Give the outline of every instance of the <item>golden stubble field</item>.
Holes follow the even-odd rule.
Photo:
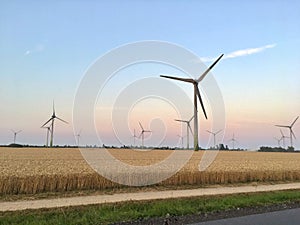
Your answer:
[[[78,149],[58,148],[5,148],[0,148],[0,194],[28,194],[44,192],[73,191],[72,190],[96,190],[123,186],[106,179],[95,172],[86,162]],[[204,172],[199,172],[198,167],[200,161],[203,155],[203,151],[194,152],[189,162],[180,171],[170,178],[160,183],[159,185],[172,185],[176,186],[183,185],[198,185],[221,184],[251,182],[292,181],[300,180],[300,153],[274,153],[252,152],[230,152],[220,151],[212,164]],[[116,158],[128,164],[135,165],[150,165],[161,161],[170,155],[173,151],[167,150],[139,151],[120,149],[109,149],[110,153]],[[121,172],[126,174],[126,170]]]

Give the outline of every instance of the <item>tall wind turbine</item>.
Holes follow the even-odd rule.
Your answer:
[[[198,130],[198,120],[197,111],[198,113],[197,106],[197,98],[199,99],[202,109],[206,119],[207,119],[207,117],[205,109],[203,103],[198,86],[199,82],[201,82],[210,71],[223,56],[225,54],[222,54],[198,79],[185,78],[173,77],[174,76],[160,75],[160,77],[162,77],[177,80],[185,82],[192,83],[194,87],[194,150],[199,150]]]
[[[40,127],[43,128],[47,129],[46,143],[46,147],[48,147],[49,141],[49,133],[51,133],[51,127],[49,126],[45,127]]]
[[[42,127],[46,127],[44,126],[46,125],[50,122],[52,123],[50,124],[51,130],[50,145],[51,148],[53,146],[53,142],[54,130],[54,125],[55,119],[57,119],[67,124],[69,123],[64,120],[56,116],[55,112],[54,101],[53,104],[53,113],[51,117],[47,122],[42,125]]]
[[[181,139],[181,146],[183,150],[183,139],[184,137],[180,135],[176,135]]]
[[[139,124],[141,128],[141,133],[139,137],[142,137],[142,148],[144,148],[144,133],[151,132],[150,130],[144,130],[144,129],[140,122],[139,123]]]
[[[14,145],[16,142],[16,138],[18,133],[22,132],[22,130],[17,131],[17,132],[13,130],[10,130],[13,132],[14,136],[14,143],[13,141]]]
[[[232,148],[234,151],[235,147],[235,142],[237,142],[237,140],[235,138],[234,132],[233,135],[232,139],[228,140],[233,143],[233,148]]]
[[[216,135],[220,133],[222,130],[220,130],[216,132],[214,132],[207,130],[208,133],[213,134],[214,138],[214,146],[216,146]]]
[[[299,117],[299,115],[292,123],[290,126],[284,125],[274,125],[278,127],[288,128],[290,131],[290,142],[292,148],[293,146],[293,136],[296,140],[296,137],[292,129],[293,125],[295,124]]]
[[[187,127],[187,149],[189,149],[189,129],[193,135],[193,132],[190,125],[191,120],[194,118],[194,117],[193,115],[190,119],[190,120],[183,120],[175,119],[175,121],[186,123]]]

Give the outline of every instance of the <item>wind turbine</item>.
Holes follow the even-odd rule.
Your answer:
[[[144,148],[144,133],[147,132],[145,133],[150,132],[152,131],[148,130],[144,130],[144,129],[140,122],[139,123],[139,124],[141,128],[141,133],[139,137],[142,137],[142,148]]]
[[[81,136],[82,129],[81,131],[80,129],[80,132],[76,135],[75,136],[77,139],[77,145],[79,148],[80,145],[79,144]]]
[[[222,130],[220,130],[216,132],[214,132],[207,130],[208,133],[213,134],[214,138],[214,146],[216,146],[216,135],[220,133]]]
[[[290,142],[292,148],[293,146],[293,136],[296,140],[296,137],[292,129],[293,126],[296,122],[299,117],[299,115],[292,123],[290,126],[282,125],[274,125],[278,127],[288,128],[290,131]]]
[[[16,142],[16,138],[18,133],[22,132],[22,130],[17,131],[17,132],[13,130],[10,130],[13,132],[14,136],[14,145]]]
[[[209,72],[223,56],[225,54],[222,54],[198,79],[185,78],[173,77],[175,76],[160,75],[160,77],[172,79],[190,83],[192,83],[194,87],[194,150],[199,150],[198,130],[198,120],[197,111],[198,113],[197,106],[197,97],[199,100],[205,117],[207,120],[207,117],[205,109],[203,103],[198,86],[199,82],[201,82]]]
[[[54,125],[55,119],[57,119],[67,124],[69,123],[60,118],[56,116],[55,112],[54,101],[53,103],[53,113],[50,119],[40,127],[45,127],[45,125],[47,125],[50,121],[51,123],[50,127],[51,129],[50,145],[51,148],[53,146],[53,142],[54,130]]]
[[[277,141],[279,149],[281,146],[280,147],[280,142],[282,139],[281,137],[280,139],[275,137],[273,138]]]
[[[49,126],[45,127],[40,127],[43,128],[47,129],[46,143],[46,147],[48,147],[49,139],[49,134],[51,131],[51,127]]]
[[[186,123],[187,127],[187,149],[189,149],[189,129],[193,135],[193,132],[190,125],[191,120],[194,118],[194,117],[193,115],[190,119],[190,120],[183,120],[175,119],[175,121]]]
[[[176,135],[181,139],[181,144],[183,150],[183,139],[184,137],[180,135]]]
[[[235,141],[236,143],[237,141],[235,138],[234,132],[233,135],[232,139],[228,140],[233,143],[233,148],[232,148],[234,151],[235,147],[234,149],[235,145]]]
[[[132,137],[133,137],[133,143],[134,141],[133,146],[135,146],[135,141],[137,137],[136,134],[136,130],[134,128],[134,133]]]
[[[286,137],[280,128],[281,138],[281,139],[283,143],[283,148],[285,148],[285,138],[289,138],[288,137],[287,135]]]

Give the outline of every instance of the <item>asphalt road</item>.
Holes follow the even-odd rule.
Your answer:
[[[210,221],[192,224],[195,225],[299,225],[300,223],[300,208],[295,208],[297,209],[291,209],[280,211],[271,212],[260,214],[251,215],[233,218],[224,219],[212,221]]]

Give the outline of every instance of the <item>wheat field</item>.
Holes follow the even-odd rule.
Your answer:
[[[57,192],[79,190],[97,190],[111,188],[122,188],[125,186],[110,181],[96,173],[86,162],[78,149],[70,148],[8,148],[4,147],[0,149],[0,194],[31,194],[45,192]],[[286,181],[296,181],[300,180],[300,154],[296,153],[278,153],[256,152],[240,152],[220,151],[211,165],[205,171],[199,172],[198,167],[199,163],[203,155],[203,151],[194,152],[190,160],[181,170],[171,177],[157,185],[177,186],[182,185],[201,185],[255,182]],[[121,149],[110,149],[109,152],[117,159],[131,165],[148,165],[160,162],[172,154],[171,150],[138,151]],[[126,174],[126,171],[118,171],[121,173]]]

